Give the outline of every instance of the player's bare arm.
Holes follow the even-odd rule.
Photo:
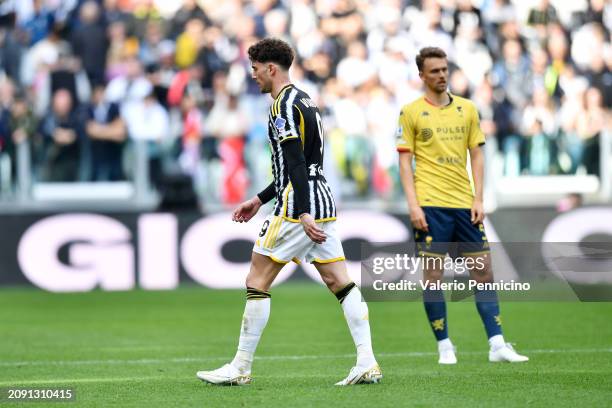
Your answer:
[[[477,224],[483,222],[485,214],[483,204],[483,193],[484,157],[484,153],[481,146],[479,146],[469,149],[473,181],[474,181],[474,197],[471,209],[471,220],[473,224]]]
[[[414,176],[412,166],[412,162],[413,156],[412,152],[405,151],[399,153],[400,177],[409,207],[409,212],[412,224],[416,228],[423,231],[428,231],[428,226],[425,215],[417,200],[416,192],[414,184]]]

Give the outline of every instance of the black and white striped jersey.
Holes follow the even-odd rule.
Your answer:
[[[287,164],[281,146],[285,142],[292,139],[300,139],[303,150],[308,178],[310,203],[310,214],[318,221],[328,221],[336,219],[336,207],[331,190],[323,175],[324,136],[320,112],[318,108],[308,95],[290,83],[282,89],[270,108],[268,124],[268,133],[272,158],[272,170],[274,179],[276,202],[274,210],[274,214],[290,221],[299,222],[297,210],[294,205],[294,193],[289,177]]]

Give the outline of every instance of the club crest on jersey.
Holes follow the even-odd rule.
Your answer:
[[[427,128],[423,128],[420,133],[421,140],[425,142],[432,138],[433,137],[433,133],[432,129]]]
[[[280,116],[275,119],[274,124],[277,129],[277,130],[281,131],[284,130],[286,124],[286,120]]]

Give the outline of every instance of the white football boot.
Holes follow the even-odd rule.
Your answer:
[[[250,374],[243,374],[231,364],[226,364],[218,369],[211,371],[198,371],[196,375],[201,380],[208,383],[218,385],[243,385],[250,384],[251,380]]]
[[[525,362],[530,359],[526,356],[521,355],[516,352],[510,343],[507,343],[502,346],[495,348],[491,348],[489,352],[489,362],[509,362],[513,363],[518,362]]]
[[[351,369],[348,376],[344,379],[334,385],[341,386],[360,384],[370,384],[379,383],[383,376],[380,368],[378,364],[376,364],[368,369],[364,369],[356,366]]]
[[[457,363],[456,353],[456,349],[452,343],[449,342],[445,344],[438,344],[439,358],[438,363],[444,365],[452,365]]]

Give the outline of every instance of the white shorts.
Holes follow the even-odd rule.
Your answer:
[[[301,261],[323,263],[328,263],[345,260],[342,245],[335,228],[335,221],[316,223],[325,233],[327,237],[325,243],[319,244],[312,241],[305,233],[301,223],[288,221],[279,216],[269,215],[263,224],[252,251],[269,257],[274,261],[280,263],[288,263],[293,261],[299,264]]]

